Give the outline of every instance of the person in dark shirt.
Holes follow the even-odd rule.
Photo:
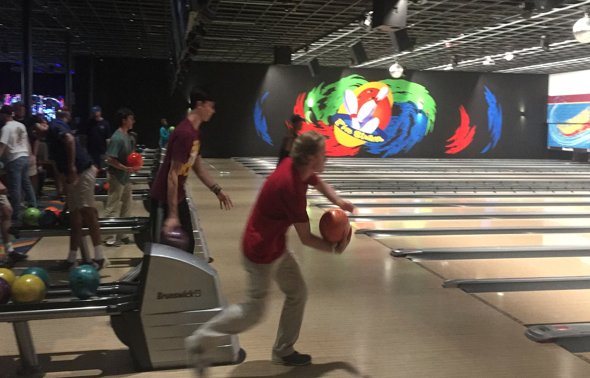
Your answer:
[[[111,134],[110,126],[107,120],[102,117],[102,109],[98,106],[94,106],[92,109],[93,117],[90,121],[86,129],[87,139],[87,149],[95,166],[99,168],[104,168],[106,164],[105,162],[107,147]]]
[[[302,127],[304,119],[298,115],[293,115],[291,118],[291,122],[292,128],[288,128],[287,134],[284,138],[281,145],[279,155],[279,159],[277,165],[281,163],[283,159],[289,156],[294,141],[297,137]]]
[[[26,108],[23,102],[20,101],[13,104],[14,115],[13,120],[19,122],[25,126],[27,129],[30,125],[31,119],[32,118],[27,116]]]
[[[55,162],[60,175],[65,176],[67,184],[66,189],[66,201],[70,214],[70,250],[67,260],[63,261],[56,267],[51,270],[64,271],[70,270],[75,266],[77,253],[82,243],[82,225],[85,224],[88,228],[94,246],[95,258],[89,262],[89,256],[83,256],[83,264],[89,264],[100,270],[108,263],[103,255],[97,211],[94,200],[94,188],[96,180],[96,171],[89,156],[74,136],[67,123],[71,119],[68,111],[60,111],[48,127],[43,124],[36,124],[36,133],[38,138],[45,138],[48,145],[49,157]]]

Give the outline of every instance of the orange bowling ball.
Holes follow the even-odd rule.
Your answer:
[[[105,183],[103,187],[103,190],[107,192],[109,191],[109,187],[110,187],[109,183]]]
[[[341,241],[347,236],[351,226],[350,225],[348,217],[344,211],[337,209],[333,209],[325,212],[320,220],[319,226],[322,237],[327,241],[331,243],[337,243]]]
[[[45,210],[49,210],[55,213],[56,216],[59,216],[60,214],[60,210],[55,207],[49,207],[45,208]]]

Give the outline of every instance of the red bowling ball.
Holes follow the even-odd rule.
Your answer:
[[[136,169],[136,170],[140,169],[143,165],[143,157],[138,153],[134,153],[129,154],[127,161],[127,165]]]

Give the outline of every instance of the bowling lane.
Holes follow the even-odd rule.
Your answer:
[[[521,206],[543,206],[544,203],[562,203],[568,206],[590,206],[590,197],[492,197],[475,197],[473,198],[361,198],[354,198],[349,200],[356,206],[362,207],[371,206],[394,206],[397,204],[414,204],[418,205],[429,204],[452,204],[455,206],[484,203],[492,205],[499,203],[517,203]],[[312,204],[332,205],[323,197],[311,197],[307,200]]]
[[[420,261],[419,264],[427,268],[438,275],[446,279],[477,279],[500,278],[521,278],[544,277],[573,276],[590,276],[590,257],[556,257],[554,258],[538,258],[479,260]]]
[[[412,220],[406,221],[380,221],[350,222],[357,229],[375,229],[379,230],[396,229],[449,229],[451,232],[453,228],[471,228],[476,229],[480,228],[501,227],[546,227],[548,228],[560,226],[562,227],[567,226],[590,226],[590,218],[586,219],[556,219],[496,219],[474,220],[439,220],[417,221]]]
[[[558,291],[517,292],[501,293],[483,293],[474,295],[503,312],[508,314],[526,325],[553,323],[565,323],[586,322],[590,322],[590,290],[563,290]]]
[[[395,214],[418,214],[441,213],[455,213],[459,214],[464,213],[523,213],[545,213],[549,214],[556,213],[587,213],[590,217],[590,206],[581,206],[577,207],[571,206],[558,206],[542,207],[538,206],[516,207],[509,206],[503,207],[495,207],[491,206],[489,207],[421,207],[417,208],[407,207],[359,207],[355,213],[357,215],[364,215],[368,216],[372,215]]]
[[[578,234],[568,234],[565,238],[563,234],[541,234],[495,235],[462,235],[459,237],[453,235],[431,236],[374,236],[373,238],[391,249],[398,249],[407,248],[411,249],[430,248],[462,248],[485,247],[536,246],[558,246],[562,245],[573,246],[586,246],[590,245],[590,233],[582,233]]]

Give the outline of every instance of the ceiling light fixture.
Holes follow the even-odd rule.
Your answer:
[[[490,65],[495,65],[495,63],[491,56],[487,56],[483,62],[483,65],[489,66]]]
[[[590,42],[590,18],[586,12],[583,18],[582,18],[575,23],[573,27],[573,32],[574,36],[578,42],[585,44]]]
[[[404,70],[403,66],[397,62],[395,62],[391,67],[390,65],[389,72],[390,74],[393,78],[398,79],[402,77]]]
[[[508,52],[504,55],[504,59],[507,61],[510,61],[514,59],[514,54],[512,52]]]

